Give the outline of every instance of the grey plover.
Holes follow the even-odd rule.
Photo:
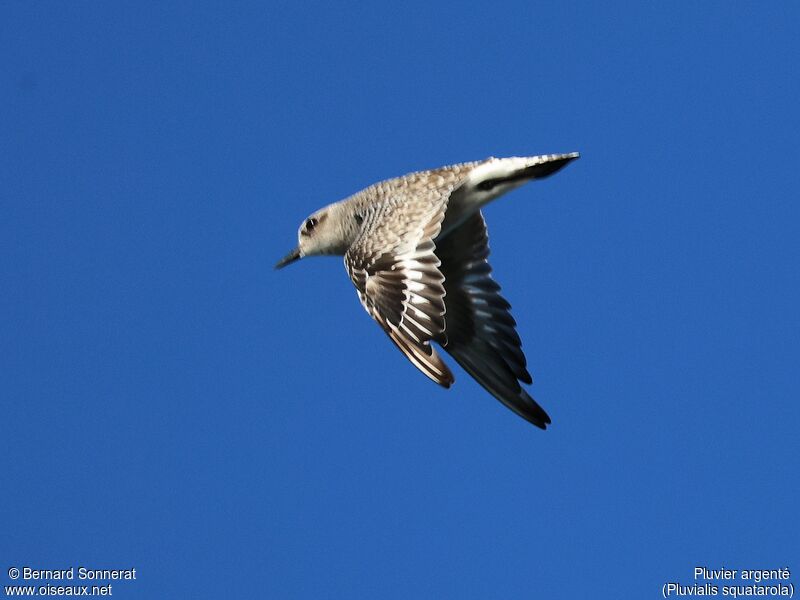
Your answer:
[[[314,255],[343,255],[345,266],[364,308],[412,363],[432,380],[448,389],[455,379],[430,342],[436,342],[490,393],[517,414],[543,430],[551,421],[547,414],[520,385],[533,383],[508,302],[500,295],[500,286],[491,278],[487,229],[480,209],[493,200],[530,180],[548,177],[579,156],[578,152],[530,157],[494,158],[414,173],[378,183],[312,214],[299,226],[299,245],[276,265],[278,269],[301,258]]]

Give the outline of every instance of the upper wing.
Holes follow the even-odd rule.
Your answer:
[[[477,212],[438,242],[437,253],[441,261],[440,271],[444,276],[446,320],[446,331],[437,338],[445,350],[490,393],[523,418],[543,429],[551,422],[549,416],[522,388],[519,382],[532,383],[532,379],[526,367],[526,360],[521,348],[521,341],[515,329],[516,323],[509,311],[510,305],[500,294],[500,287],[491,277],[491,268],[487,260],[489,253],[487,229],[481,213]]]
[[[446,205],[446,197],[432,202],[413,200],[402,202],[387,202],[367,214],[359,236],[345,255],[345,266],[356,288],[362,304],[370,315],[378,322],[397,346],[415,366],[430,378],[446,388],[454,382],[452,374],[429,342],[444,331],[444,278],[439,269],[440,261],[434,253],[435,247],[433,240],[439,233]]]

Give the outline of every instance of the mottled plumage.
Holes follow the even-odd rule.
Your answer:
[[[454,381],[453,375],[431,344],[436,342],[497,399],[530,422],[544,429],[551,419],[519,384],[532,382],[508,302],[500,294],[500,287],[490,276],[488,234],[480,207],[529,180],[549,176],[577,157],[578,153],[521,158],[491,159],[420,172],[377,183],[348,198],[314,213],[304,222],[299,231],[299,246],[276,266],[281,267],[304,256],[319,254],[343,254],[347,271],[356,288],[361,303],[408,359],[429,378],[448,388]]]

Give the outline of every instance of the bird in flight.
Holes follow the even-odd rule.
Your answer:
[[[482,387],[521,417],[544,430],[551,418],[520,385],[533,383],[508,302],[500,295],[500,286],[491,278],[487,229],[481,210],[487,203],[531,180],[547,177],[579,157],[578,152],[527,157],[493,158],[414,173],[377,183],[343,200],[316,211],[301,224],[298,234],[299,245],[275,266],[279,269],[303,257],[317,255],[343,255],[346,270],[365,309],[406,357],[429,378],[448,389],[455,379],[432,345],[433,341],[454,358]]]

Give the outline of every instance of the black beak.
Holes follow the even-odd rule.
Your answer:
[[[299,260],[301,257],[301,255],[299,247],[294,249],[282,259],[275,265],[275,269],[280,269],[295,261]]]

